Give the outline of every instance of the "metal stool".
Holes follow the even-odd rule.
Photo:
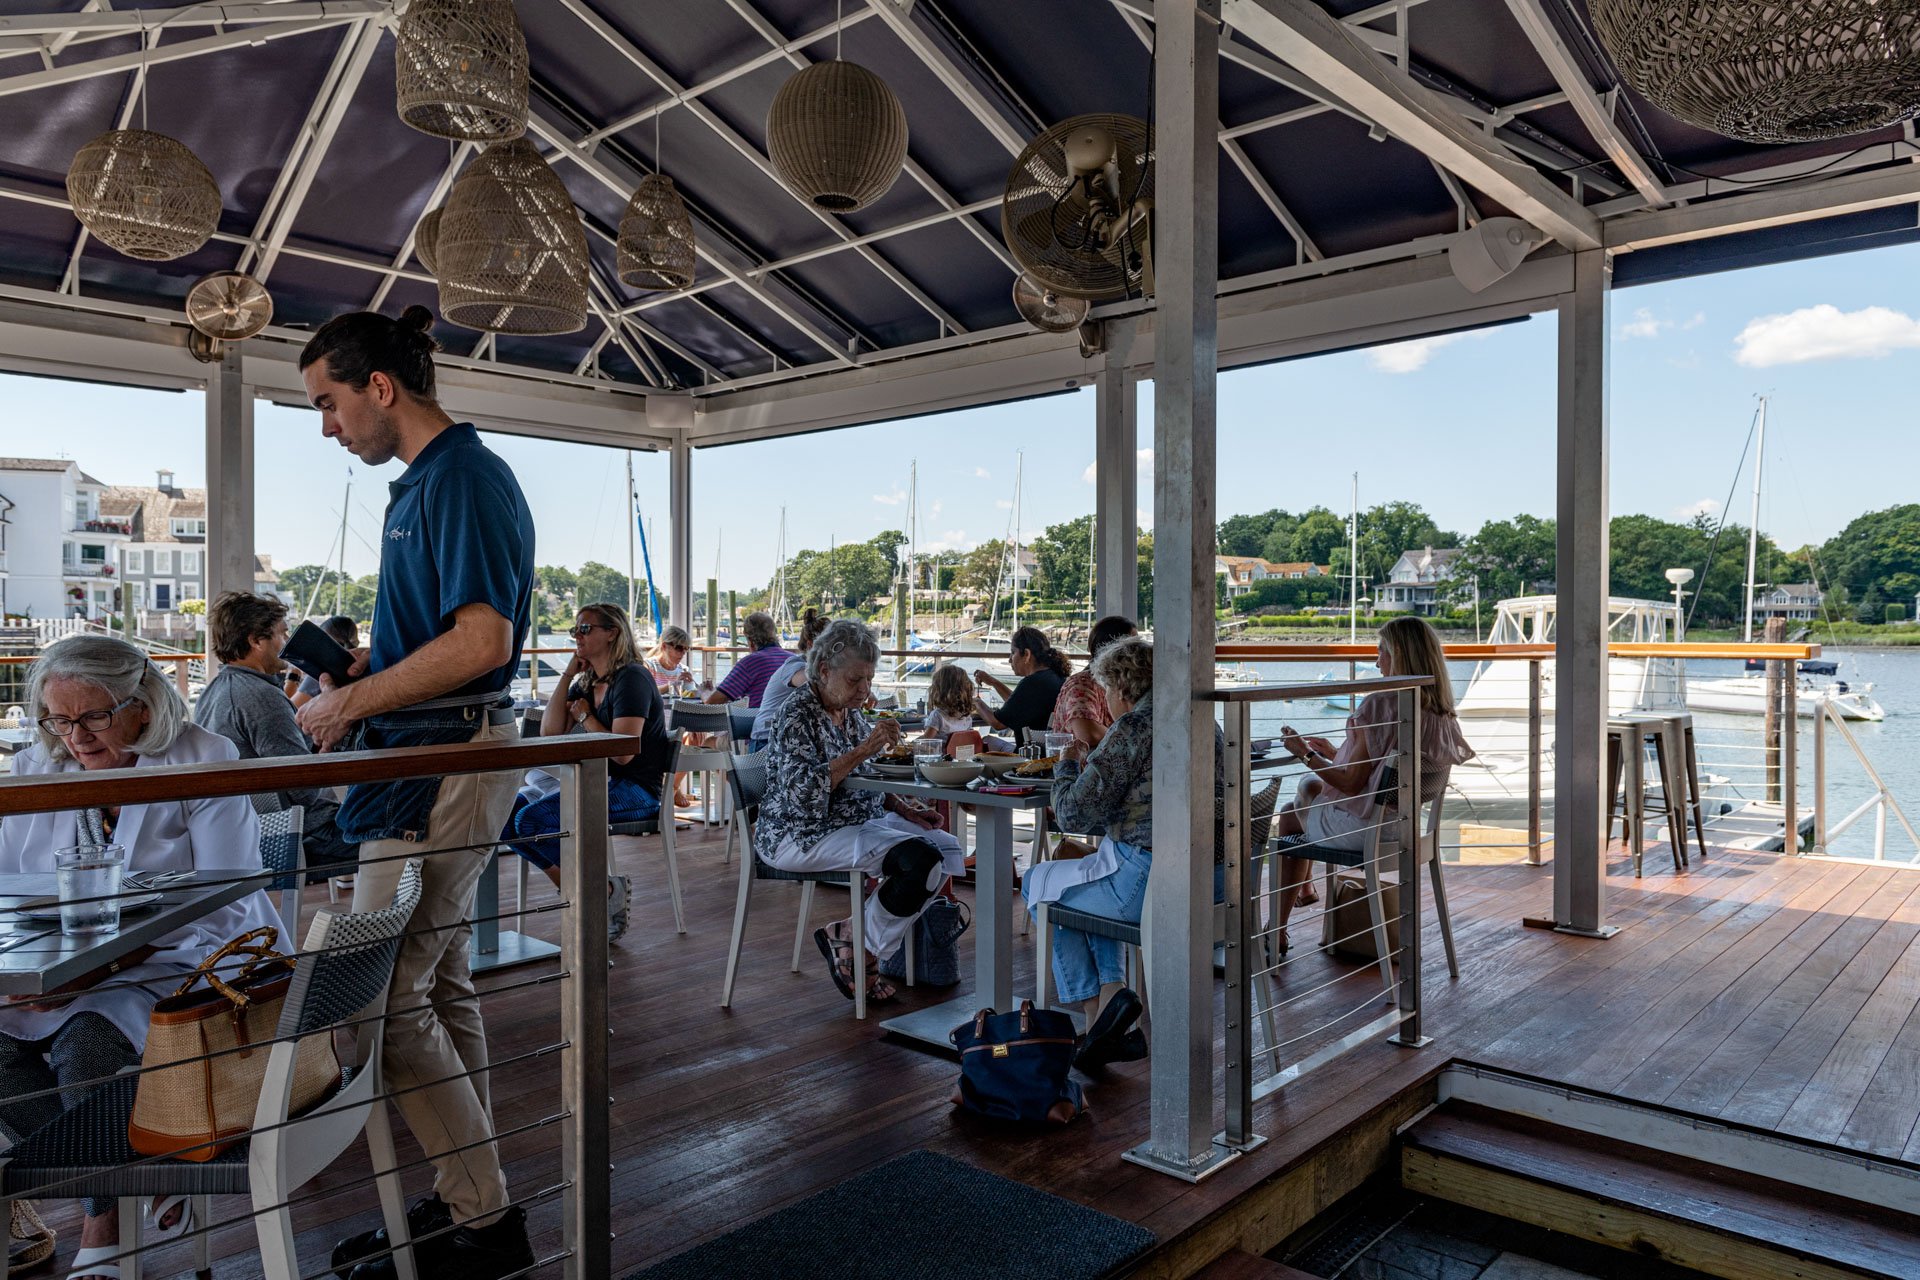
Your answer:
[[[1678,774],[1680,750],[1669,750],[1676,728],[1669,717],[1651,713],[1632,713],[1608,720],[1607,728],[1608,809],[1604,839],[1611,841],[1615,814],[1620,814],[1623,834],[1628,840],[1637,878],[1643,874],[1646,822],[1644,748],[1649,739],[1654,743],[1657,768],[1665,795],[1670,829],[1677,813],[1681,819],[1679,838],[1670,842],[1676,873],[1687,866],[1684,823],[1685,787]],[[1623,801],[1620,793],[1623,768],[1626,776],[1626,794]]]

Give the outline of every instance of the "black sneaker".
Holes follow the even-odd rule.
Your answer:
[[[331,1255],[332,1267],[339,1280],[349,1280],[357,1264],[377,1256],[384,1257],[390,1246],[388,1232],[384,1226],[375,1230],[359,1234],[338,1244]],[[450,1207],[435,1194],[430,1193],[409,1207],[406,1215],[410,1234],[416,1238],[444,1229],[453,1222]]]
[[[1073,1065],[1083,1072],[1090,1073],[1114,1062],[1137,1061],[1148,1057],[1149,1049],[1144,1034],[1137,1026],[1121,1034],[1108,1036],[1087,1043],[1075,1056]]]
[[[515,1206],[505,1211],[493,1224],[483,1227],[460,1226],[420,1243],[416,1249],[416,1268],[421,1280],[503,1280],[531,1269],[536,1264],[527,1233],[525,1209]],[[390,1280],[398,1274],[389,1254],[357,1266],[349,1273],[348,1280]]]
[[[1083,1043],[1088,1046],[1106,1038],[1117,1038],[1134,1025],[1143,1012],[1143,1005],[1138,995],[1129,988],[1120,987],[1108,1001],[1089,1026]]]

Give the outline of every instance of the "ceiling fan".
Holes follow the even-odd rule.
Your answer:
[[[1152,142],[1144,120],[1121,114],[1091,114],[1071,118],[1046,130],[1027,145],[1010,169],[1002,206],[1003,235],[1016,261],[1037,286],[1061,296],[1093,301],[1152,294],[1151,216],[1153,204]]]
[[[193,285],[185,301],[185,312],[192,327],[188,348],[197,360],[208,363],[218,362],[223,356],[227,344],[244,340],[262,331],[272,319],[273,301],[265,286],[251,276],[239,271],[221,271],[207,275]]]

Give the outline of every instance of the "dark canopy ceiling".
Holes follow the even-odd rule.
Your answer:
[[[499,338],[493,358],[557,371],[588,367],[620,380],[695,387],[1014,323],[997,207],[943,219],[942,212],[999,197],[1011,158],[1006,140],[1088,110],[1148,114],[1149,0],[876,0],[845,1],[842,56],[879,72],[901,98],[911,129],[910,168],[874,206],[835,220],[795,201],[767,171],[764,122],[771,99],[797,63],[832,57],[838,0],[520,0],[531,57],[536,140],[549,155],[587,220],[607,311],[648,303],[613,342],[604,317],[563,338]],[[405,126],[395,115],[391,33],[356,64],[352,47],[368,28],[348,22],[153,64],[137,105],[135,69],[8,93],[7,81],[137,51],[145,37],[165,51],[251,29],[186,25],[78,39],[51,52],[40,35],[0,39],[0,101],[0,196],[0,283],[42,291],[73,287],[89,298],[173,308],[204,272],[260,263],[248,240],[284,241],[268,272],[279,325],[310,326],[343,309],[436,302],[430,281],[381,274],[396,263],[423,277],[419,261],[401,254],[462,153]],[[1220,274],[1225,279],[1457,230],[1463,212],[1435,167],[1417,151],[1283,85],[1258,68],[1265,55],[1223,62],[1220,111],[1225,129],[1296,111],[1300,118],[1240,135],[1221,151]],[[1408,10],[1411,75],[1457,100],[1508,146],[1591,204],[1633,192],[1569,105],[1505,0],[1415,0]],[[220,237],[182,261],[146,265],[88,241],[74,258],[80,228],[64,204],[64,174],[76,148],[125,117],[184,140],[213,170],[225,200]],[[611,238],[632,185],[661,161],[692,205],[704,253],[693,292],[678,296],[637,294],[616,282]],[[1755,148],[1682,125],[1627,90],[1616,103],[1615,122],[1664,184],[1852,150],[1873,137],[1809,148]],[[1541,6],[1600,93],[1618,81],[1592,37],[1582,0],[1524,0]],[[311,123],[338,119],[302,198],[295,181]],[[82,0],[0,0],[0,18],[96,10]],[[765,265],[924,219],[925,225],[759,274]],[[175,0],[115,0],[110,9],[165,18]],[[477,351],[482,335],[443,324],[439,336],[456,352]],[[932,69],[926,50],[971,89],[971,105]],[[1384,5],[1368,29],[1393,34],[1397,17]],[[1374,11],[1345,0],[1331,7],[1343,19]],[[330,113],[330,89],[343,66],[345,90]],[[1500,210],[1471,192],[1476,217]],[[775,47],[814,34],[785,57]]]

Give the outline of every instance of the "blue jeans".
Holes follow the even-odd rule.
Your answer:
[[[1077,929],[1055,927],[1052,936],[1052,962],[1057,1002],[1064,1005],[1095,999],[1104,984],[1124,982],[1125,973],[1122,942],[1115,939],[1089,934]],[[1061,896],[1058,904],[1107,919],[1137,924],[1141,919],[1152,860],[1151,850],[1115,841],[1121,862],[1114,872],[1104,878],[1069,888]],[[1217,864],[1214,869],[1215,900],[1220,901],[1224,892],[1224,867]]]
[[[559,831],[560,797],[558,792],[530,805],[518,800],[501,838],[522,856],[539,867],[550,869],[558,866],[559,841],[535,840],[539,836],[549,836]],[[660,811],[659,797],[637,782],[618,777],[609,779],[608,796],[609,821],[613,823],[637,821],[656,816]]]

